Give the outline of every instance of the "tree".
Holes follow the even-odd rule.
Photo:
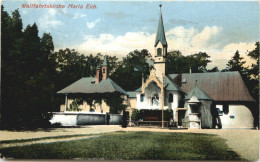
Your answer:
[[[256,42],[255,44],[256,48],[248,53],[248,56],[256,61],[256,64],[252,64],[252,67],[249,71],[249,75],[251,75],[251,78],[257,80],[259,79],[259,42]]]
[[[169,52],[167,55],[167,71],[169,74],[174,73],[189,73],[190,69],[192,70],[192,73],[206,72],[207,70],[206,68],[207,64],[211,62],[208,58],[210,58],[207,53],[203,52],[201,52],[186,56],[183,56],[181,52],[179,51],[172,51],[174,52]]]
[[[256,63],[253,63],[250,68],[247,69],[248,73],[248,76],[249,80],[247,86],[251,93],[251,94],[256,101],[259,102],[259,49],[259,42],[256,42],[255,44],[256,48],[248,53],[248,56],[256,61]]]
[[[2,30],[3,34],[1,47],[4,52],[1,62],[2,64],[2,87],[1,91],[2,95],[2,103],[1,107],[2,111],[1,126],[3,128],[30,128],[43,127],[48,125],[50,116],[48,112],[51,111],[55,104],[55,99],[56,92],[53,80],[53,76],[55,76],[55,66],[50,66],[48,58],[51,54],[53,50],[52,36],[45,33],[41,39],[38,35],[38,28],[36,24],[28,25],[24,31],[22,31],[23,27],[22,20],[18,10],[15,10],[12,14],[12,18],[2,9],[2,24],[3,22]]]
[[[118,63],[114,73],[111,74],[111,78],[126,91],[130,91],[135,90],[141,86],[142,82],[142,77],[143,75],[145,79],[149,76],[150,70],[152,67],[147,61],[147,60],[151,60],[151,54],[145,49],[144,49],[140,51],[136,50],[132,52],[131,52],[125,57],[124,57],[122,61]]]
[[[222,71],[222,72],[229,71],[238,71],[241,75],[245,83],[247,83],[249,79],[249,77],[248,72],[246,67],[244,67],[244,63],[245,65],[246,61],[243,61],[244,58],[240,56],[239,51],[237,50],[234,55],[231,59],[231,60],[228,61],[227,67],[223,70]]]
[[[209,72],[219,72],[219,70],[217,66],[214,67],[214,68],[206,70]]]
[[[11,14],[15,17],[10,17],[6,11],[4,11],[4,7],[2,5],[1,14],[1,18],[2,24],[1,31],[2,35],[1,48],[2,52],[1,67],[1,79],[2,83],[1,90],[1,117],[1,125],[2,127],[8,124],[12,127],[14,127],[19,124],[19,107],[17,102],[13,102],[13,99],[19,98],[19,87],[23,87],[22,71],[18,68],[20,64],[19,61],[21,56],[21,52],[22,30],[22,25],[20,15],[18,10],[16,10]]]
[[[240,56],[239,51],[237,50],[234,55],[231,59],[231,60],[228,61],[227,68],[229,71],[239,71],[241,73],[244,69],[243,65],[245,64],[245,61],[242,61],[244,58]]]
[[[249,68],[247,69],[248,73],[248,78],[249,78],[247,82],[246,81],[247,89],[248,87],[250,93],[254,99],[255,99],[256,103],[250,106],[254,107],[253,112],[253,113],[255,120],[255,125],[258,126],[259,126],[259,49],[259,42],[256,42],[255,45],[256,46],[254,50],[250,51],[248,54],[248,56],[256,61],[257,62],[252,64],[250,70]]]

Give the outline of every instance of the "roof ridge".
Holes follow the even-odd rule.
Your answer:
[[[198,74],[206,74],[219,73],[239,73],[239,71],[227,71],[223,72],[219,71],[220,72],[207,72],[193,73],[183,73],[179,74],[175,73],[167,74],[170,75],[177,75],[190,74],[195,74],[193,75]]]
[[[125,92],[123,93],[128,95],[126,91],[112,80],[113,79],[107,78],[107,81],[108,79],[111,83],[111,85],[114,89],[115,91],[117,87],[118,88],[119,88],[120,91]],[[116,87],[113,86],[118,86]],[[113,83],[113,84],[112,85],[112,83]]]
[[[174,87],[178,90],[182,92],[185,92],[180,88],[182,87],[180,87],[176,84],[175,84],[173,80],[170,76],[166,75],[166,77]]]

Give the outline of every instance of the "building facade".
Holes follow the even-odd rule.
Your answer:
[[[142,84],[142,87],[131,93],[131,102],[129,110],[133,111],[135,109],[143,112],[144,114],[143,120],[148,120],[163,121],[163,114],[165,110],[172,110],[173,114],[173,119],[178,127],[201,128],[254,128],[254,121],[251,104],[254,100],[250,95],[243,81],[239,72],[222,72],[200,73],[169,74],[166,70],[167,48],[168,44],[165,36],[162,13],[160,4],[160,11],[159,22],[155,40],[153,57],[154,63],[154,69],[151,70],[149,78]],[[160,113],[152,113],[156,111]],[[134,98],[134,93],[136,98]]]
[[[167,42],[164,29],[163,18],[160,5],[159,21],[155,39],[153,56],[154,64],[154,69],[151,70],[148,79],[142,83],[141,87],[135,91],[131,92],[126,92],[119,86],[109,78],[106,57],[101,67],[97,69],[96,77],[92,77],[82,78],[57,93],[65,95],[65,104],[61,106],[61,111],[67,111],[73,103],[73,99],[69,99],[66,97],[81,94],[94,94],[119,93],[129,97],[125,99],[125,104],[129,106],[125,110],[129,112],[130,120],[134,110],[142,111],[143,115],[141,120],[146,121],[170,122],[165,116],[167,111],[172,113],[172,119],[176,126],[180,127],[197,128],[254,128],[254,118],[252,113],[253,107],[249,106],[254,102],[245,85],[239,72],[222,72],[200,73],[194,73],[172,74],[166,71],[167,63]],[[90,106],[84,101],[79,105],[80,111],[87,112],[100,113],[104,114],[110,111],[110,107],[103,101]]]

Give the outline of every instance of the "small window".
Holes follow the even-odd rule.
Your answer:
[[[168,102],[171,103],[173,102],[173,95],[174,94],[170,93],[168,98]]]
[[[144,100],[144,95],[142,93],[140,97],[140,102],[143,102]]]
[[[234,115],[230,115],[230,119],[235,119],[235,116]]]
[[[162,50],[163,49],[159,48],[157,50],[157,56],[161,56],[162,54]]]

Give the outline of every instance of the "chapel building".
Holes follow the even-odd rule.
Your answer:
[[[134,110],[142,111],[143,115],[143,121],[160,121],[164,122],[164,114],[166,110],[172,110],[173,116],[172,120],[176,123],[178,127],[199,128],[254,128],[254,119],[250,105],[255,101],[250,95],[245,85],[239,72],[218,72],[196,73],[170,74],[172,73],[166,71],[167,48],[168,46],[165,34],[162,13],[160,4],[160,12],[159,21],[154,46],[153,61],[154,59],[154,69],[150,71],[150,75],[140,88],[132,92],[128,92],[130,102],[130,106],[127,109],[131,115]]]

